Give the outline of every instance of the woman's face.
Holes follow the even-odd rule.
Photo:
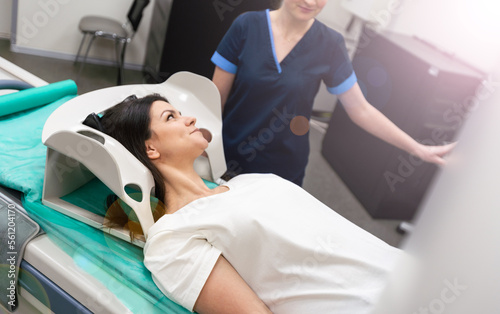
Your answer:
[[[152,159],[163,158],[178,159],[182,160],[192,156],[195,158],[202,154],[209,144],[200,130],[195,126],[196,118],[187,116],[184,116],[171,105],[164,101],[155,101],[152,105],[150,111],[150,121],[151,138],[146,141],[146,145],[148,152],[148,156]]]
[[[321,11],[326,4],[328,0],[284,0],[283,3],[282,8],[288,11],[294,17],[299,20],[306,21],[316,17]]]

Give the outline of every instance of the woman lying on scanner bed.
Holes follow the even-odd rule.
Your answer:
[[[207,148],[208,142],[196,125],[196,118],[183,115],[162,96],[154,94],[139,99],[133,96],[106,111],[96,122],[101,130],[119,141],[152,172],[155,180],[155,196],[162,201],[155,212],[155,224],[149,229],[144,251],[144,263],[151,272],[155,282],[165,295],[192,311],[200,313],[368,313],[384,286],[389,273],[401,252],[340,216],[295,184],[272,174],[242,174],[215,188],[209,189],[193,168],[193,163]]]

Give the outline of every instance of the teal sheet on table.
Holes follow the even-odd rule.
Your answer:
[[[41,135],[45,121],[55,109],[68,100],[76,96],[77,90],[75,82],[68,80],[25,90],[10,94],[0,96],[0,184],[23,192],[29,200],[41,199],[41,191],[40,187],[43,182],[43,172],[45,168],[45,160],[46,148],[41,141]],[[42,176],[32,176],[32,172],[42,173]],[[41,97],[36,96],[38,90]]]
[[[106,200],[108,196],[113,193],[108,187],[97,178],[96,177],[78,189],[60,198],[61,199],[72,204],[87,210],[95,214],[105,217],[106,213]],[[138,221],[138,220],[134,213],[129,212],[133,210],[123,202],[120,203],[131,220]],[[203,179],[204,183],[211,189],[217,187],[217,184]],[[124,188],[132,198],[139,194],[135,190]],[[157,198],[151,197],[151,205],[153,209],[157,203]],[[138,200],[142,197],[137,196]]]
[[[46,206],[41,203],[46,153],[46,148],[41,141],[41,135],[45,121],[51,113],[63,103],[76,96],[69,83],[67,95],[60,93],[59,87],[55,88],[58,99],[50,99],[46,89],[43,96],[51,102],[46,104],[38,104],[40,107],[0,116],[0,184],[24,192],[23,205],[32,219],[38,223],[53,241],[75,260],[76,264],[99,280],[111,291],[134,313],[189,313],[189,311],[166,298],[154,283],[149,272],[143,264],[143,256],[142,249],[64,215]],[[22,100],[22,90],[17,97]],[[2,107],[2,96],[0,96],[0,107]],[[32,88],[29,93],[34,93]]]
[[[85,209],[93,213],[103,217],[106,215],[106,200],[107,196],[113,193],[108,187],[97,178],[95,178],[89,182],[73,192],[61,197],[61,199],[72,204]]]
[[[155,285],[149,272],[143,264],[143,254],[142,249],[58,212],[44,205],[39,201],[24,201],[23,205],[30,215],[42,228],[56,244],[72,257],[76,264],[99,280],[112,292],[134,313],[189,313],[189,311],[168,299]]]

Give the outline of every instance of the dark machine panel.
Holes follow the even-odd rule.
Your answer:
[[[391,33],[385,33],[361,42],[352,62],[360,85],[368,101],[417,141],[432,145],[439,145],[454,140],[467,115],[476,103],[475,94],[483,78],[482,74],[432,46],[414,37]],[[335,108],[323,142],[322,153],[336,172],[373,218],[401,219],[412,219],[438,168],[436,165],[426,163],[372,136],[352,123],[340,102]]]

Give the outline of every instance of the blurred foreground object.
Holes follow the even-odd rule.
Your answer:
[[[484,313],[498,313],[500,306],[498,295],[500,288],[500,272],[498,268],[500,264],[500,195],[498,191],[500,176],[500,142],[498,138],[500,131],[500,70],[497,70],[489,79],[469,117],[458,137],[458,144],[448,159],[449,163],[437,177],[431,190],[422,204],[420,213],[416,220],[415,228],[403,247],[408,254],[408,260],[400,264],[398,270],[394,272],[391,281],[382,297],[374,314],[401,313],[451,313],[455,314]]]

